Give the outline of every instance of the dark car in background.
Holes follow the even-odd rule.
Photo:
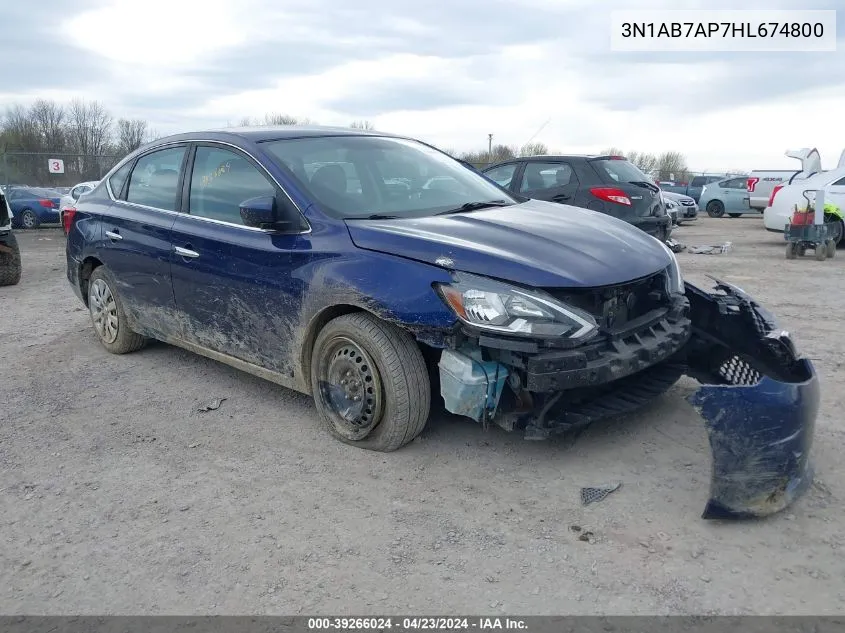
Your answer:
[[[658,183],[663,191],[684,195],[693,199],[696,203],[700,205],[700,197],[704,187],[719,180],[726,178],[729,174],[703,174],[694,176],[690,181],[681,183],[664,181]]]
[[[672,220],[666,211],[659,187],[632,163],[620,156],[557,155],[516,158],[486,167],[481,171],[485,176],[510,191],[529,198],[559,203],[593,210],[625,220],[649,234],[662,240],[666,240],[671,232]]]
[[[43,224],[54,224],[60,221],[59,213],[60,193],[54,189],[31,187],[16,187],[9,188],[6,197],[11,210],[14,215],[13,222],[14,228],[34,229]]]

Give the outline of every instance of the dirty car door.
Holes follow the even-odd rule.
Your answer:
[[[294,369],[289,352],[292,333],[295,329],[304,285],[292,272],[308,260],[309,251],[297,249],[303,243],[298,235],[280,234],[245,225],[240,215],[240,203],[251,198],[281,195],[276,185],[262,168],[244,153],[228,147],[209,145],[197,145],[184,195],[186,212],[178,218],[173,228],[172,274],[176,305],[183,323],[184,341],[290,376]]]
[[[173,314],[175,307],[171,281],[170,258],[171,229],[179,207],[179,183],[187,145],[179,145],[142,154],[133,165],[127,162],[128,179],[118,170],[109,182],[115,201],[101,214],[102,234],[97,250],[98,256],[115,278],[123,303],[136,331],[155,337],[174,327]]]

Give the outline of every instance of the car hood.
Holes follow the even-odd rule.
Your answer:
[[[671,262],[670,255],[657,240],[631,224],[601,213],[561,204],[530,200],[522,204],[441,216],[387,220],[346,220],[352,241],[359,248],[408,258],[451,269],[484,275],[529,286],[566,288],[589,287],[618,284],[649,275],[666,268]]]

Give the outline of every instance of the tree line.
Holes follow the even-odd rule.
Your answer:
[[[101,102],[76,99],[65,104],[46,99],[39,99],[28,106],[17,104],[10,106],[0,120],[0,151],[4,155],[0,167],[3,171],[2,183],[7,183],[69,185],[79,181],[99,179],[124,156],[159,136],[143,118],[115,118]],[[660,180],[686,180],[690,175],[685,156],[676,150],[656,154],[636,151],[624,152],[612,146],[601,153],[608,155],[622,155],[646,173]],[[543,142],[532,142],[521,146],[496,144],[488,149],[460,152],[447,147],[444,151],[454,157],[479,167],[518,157],[554,154]],[[311,119],[268,111],[263,117],[244,117],[235,122],[235,126],[268,125],[294,125],[315,124]],[[46,169],[47,154],[51,158],[63,158],[65,163],[65,175],[60,179]],[[355,129],[374,130],[373,124],[367,120],[354,120],[348,126]]]
[[[119,159],[157,136],[144,119],[115,118],[101,102],[76,99],[66,104],[40,98],[28,106],[17,104],[8,107],[0,122],[0,151],[4,155],[0,167],[4,170],[2,182],[35,185],[49,185],[60,186],[86,180],[96,180],[103,176]],[[64,161],[65,175],[50,174],[46,167],[48,158],[58,158]]]

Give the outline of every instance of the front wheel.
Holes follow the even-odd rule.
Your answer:
[[[315,341],[311,364],[311,387],[317,409],[329,434],[345,443],[371,450],[387,452],[396,450],[409,442],[422,432],[430,412],[431,388],[425,361],[419,348],[411,335],[366,313],[355,313],[335,318],[323,328]]]
[[[720,218],[724,216],[725,210],[724,206],[722,202],[717,200],[709,201],[706,206],[706,210],[709,216],[715,218]]]
[[[123,354],[135,351],[144,346],[146,339],[130,329],[123,306],[115,291],[115,285],[110,275],[104,267],[100,266],[93,271],[88,283],[88,305],[91,318],[98,338],[103,346],[110,352],[114,354]]]

